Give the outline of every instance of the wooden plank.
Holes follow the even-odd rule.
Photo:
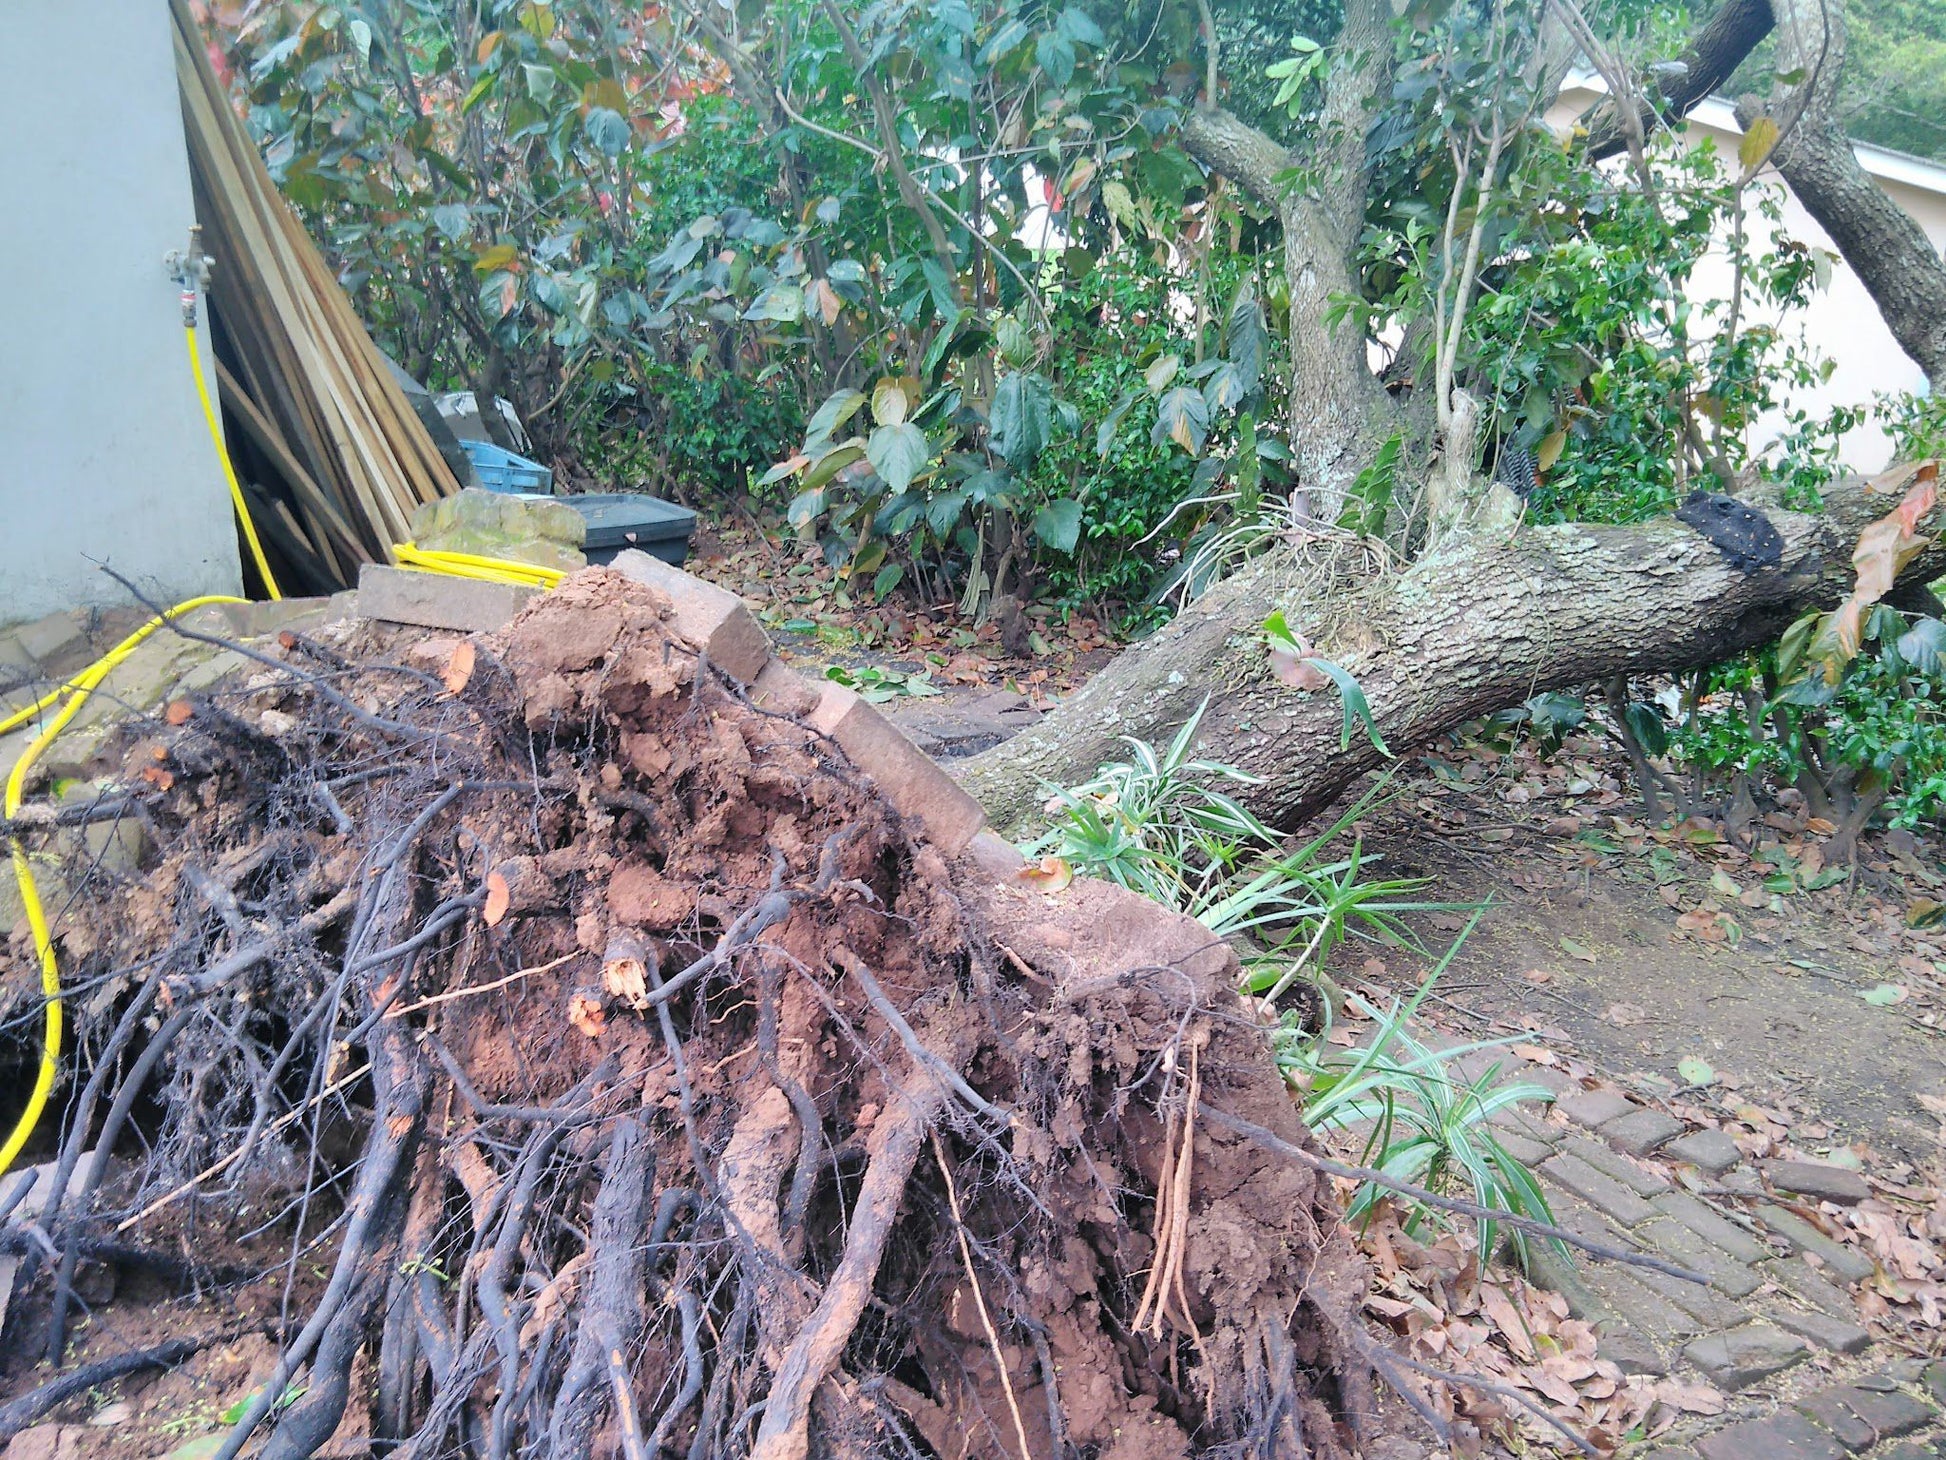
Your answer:
[[[183,0],[172,0],[179,81],[199,207],[212,254],[218,259],[213,285],[216,309],[238,365],[223,381],[239,424],[282,474],[280,500],[287,502],[294,539],[306,543],[325,571],[348,573],[356,560],[389,560],[391,543],[407,538],[415,506],[458,490],[458,485],[311,238],[277,190],[206,58],[200,33]]]

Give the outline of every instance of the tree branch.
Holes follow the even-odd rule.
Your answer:
[[[1771,159],[1795,194],[1829,236],[1864,285],[1898,343],[1922,369],[1935,389],[1946,388],[1946,263],[1917,222],[1870,178],[1858,161],[1854,147],[1833,117],[1833,104],[1845,55],[1844,21],[1839,0],[1778,0],[1779,70],[1786,74],[1802,72],[1802,81],[1774,97],[1768,110],[1784,130]],[[1748,128],[1764,111],[1755,97],[1744,97],[1737,106],[1738,123]]]
[[[1726,83],[1737,68],[1775,24],[1770,0],[1725,0],[1677,59],[1661,88],[1659,104],[1649,97],[1634,97],[1637,123],[1645,132],[1661,121],[1673,125]],[[1588,133],[1585,152],[1594,161],[1614,155],[1628,147],[1628,130],[1613,98],[1606,98],[1589,109],[1579,120]]]
[[[1179,135],[1184,149],[1201,164],[1235,181],[1268,206],[1282,211],[1287,190],[1280,180],[1293,164],[1290,152],[1261,131],[1222,107],[1196,107],[1183,120]]]

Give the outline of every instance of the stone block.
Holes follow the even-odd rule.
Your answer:
[[[738,595],[702,580],[637,549],[627,549],[617,554],[610,566],[628,577],[664,592],[674,604],[672,626],[678,635],[705,653],[710,662],[746,685],[754,683],[770,659],[770,644],[761,626]]]
[[[751,683],[749,692],[752,704],[765,711],[797,717],[808,715],[818,706],[821,697],[819,688],[779,660],[771,659]]]
[[[1733,1327],[1749,1318],[1741,1309],[1729,1308],[1722,1323],[1705,1322],[1674,1303],[1640,1280],[1641,1269],[1604,1262],[1589,1262],[1588,1283],[1613,1313],[1615,1326],[1678,1348],[1682,1342],[1719,1327]]]
[[[1687,1192],[1669,1192],[1654,1199],[1652,1204],[1660,1211],[1678,1221],[1712,1244],[1744,1263],[1755,1263],[1767,1260],[1773,1255],[1771,1249],[1754,1234],[1732,1222]]]
[[[416,507],[410,523],[414,543],[422,548],[500,558],[569,572],[586,565],[581,549],[586,541],[586,518],[569,503],[557,499],[490,492],[480,488],[466,488],[455,495]]]
[[[1900,1391],[1874,1392],[1860,1387],[1832,1386],[1796,1399],[1795,1408],[1830,1432],[1848,1450],[1855,1452],[1921,1427],[1933,1417],[1932,1409],[1917,1399]]]
[[[1641,1228],[1636,1235],[1663,1257],[1706,1275],[1711,1286],[1733,1298],[1746,1297],[1762,1285],[1763,1279],[1757,1271],[1713,1243],[1686,1224],[1665,1216]]]
[[[49,1423],[24,1429],[15,1434],[4,1452],[4,1460],[76,1460],[88,1451],[91,1439],[85,1426]]]
[[[361,568],[357,601],[359,614],[370,619],[462,632],[492,632],[504,627],[539,590],[531,587],[408,570],[367,563]]]
[[[1641,1107],[1601,1126],[1600,1133],[1617,1149],[1631,1156],[1646,1156],[1684,1131],[1684,1124],[1665,1112],[1651,1107]]]
[[[1772,1259],[1761,1265],[1760,1271],[1786,1291],[1802,1301],[1832,1317],[1849,1321],[1856,1317],[1856,1304],[1850,1293],[1834,1284],[1799,1257]]]
[[[1599,1127],[1610,1121],[1627,1115],[1639,1107],[1625,1097],[1612,1091],[1594,1090],[1570,1094],[1557,1102],[1556,1108],[1571,1121],[1591,1129]]]
[[[1540,1173],[1555,1184],[1575,1194],[1603,1213],[1624,1226],[1630,1227],[1656,1216],[1656,1209],[1640,1196],[1575,1154],[1562,1151],[1540,1166]]]
[[[74,609],[57,613],[35,621],[19,625],[12,632],[11,637],[29,661],[39,666],[72,654],[77,654],[86,647],[88,617],[85,610]]]
[[[1717,1176],[1737,1165],[1742,1160],[1742,1153],[1731,1137],[1717,1129],[1702,1129],[1671,1141],[1662,1153],[1667,1158],[1694,1165],[1707,1174]]]
[[[1522,1164],[1531,1168],[1540,1164],[1554,1154],[1552,1147],[1511,1129],[1495,1132],[1495,1138],[1506,1152]]]
[[[1506,1105],[1495,1111],[1489,1118],[1489,1124],[1497,1130],[1510,1130],[1538,1143],[1552,1148],[1560,1142],[1564,1133],[1559,1124],[1551,1124],[1543,1118],[1537,1109],[1524,1109],[1517,1105]]]
[[[1698,1284],[1657,1271],[1637,1268],[1633,1270],[1634,1280],[1660,1295],[1668,1305],[1692,1316],[1706,1331],[1732,1328],[1752,1320],[1754,1314],[1724,1297],[1720,1290],[1708,1284]]]
[[[827,684],[807,723],[836,742],[857,768],[869,776],[900,815],[918,821],[931,841],[949,856],[962,852],[986,823],[980,805],[943,770],[857,694],[837,684]]]
[[[1627,1328],[1617,1328],[1597,1334],[1597,1353],[1600,1358],[1616,1364],[1626,1374],[1664,1375],[1669,1371],[1668,1361],[1654,1343]]]
[[[1842,1205],[1855,1205],[1871,1197],[1870,1187],[1858,1172],[1829,1164],[1798,1161],[1775,1161],[1764,1164],[1764,1173],[1774,1187],[1780,1190]]]
[[[1875,1266],[1872,1259],[1857,1249],[1843,1244],[1821,1232],[1796,1214],[1775,1205],[1766,1204],[1755,1207],[1755,1215],[1768,1230],[1783,1238],[1796,1250],[1817,1257],[1829,1270],[1848,1282],[1859,1282],[1871,1276]]]
[[[1606,1298],[1594,1290],[1585,1280],[1576,1262],[1564,1256],[1547,1242],[1530,1237],[1528,1244],[1527,1274],[1532,1282],[1559,1294],[1565,1299],[1572,1317],[1596,1324],[1617,1322],[1617,1314]]]
[[[1844,1354],[1856,1354],[1864,1351],[1870,1344],[1870,1333],[1857,1324],[1822,1312],[1778,1309],[1767,1315],[1780,1327],[1826,1350]]]
[[[1026,859],[1012,843],[991,830],[982,830],[973,837],[965,852],[967,858],[982,875],[995,882],[1007,881],[1026,866]]]
[[[1775,1327],[1760,1323],[1722,1333],[1706,1335],[1687,1344],[1683,1354],[1720,1387],[1731,1390],[1740,1389],[1793,1365],[1806,1356],[1809,1350],[1804,1341]]]
[[[1671,1184],[1660,1172],[1639,1163],[1598,1142],[1578,1136],[1570,1136],[1562,1148],[1639,1196],[1653,1197],[1671,1190]]]
[[[1798,1414],[1781,1413],[1770,1417],[1731,1425],[1701,1439],[1696,1447],[1705,1460],[1843,1460],[1845,1453],[1834,1439]]]

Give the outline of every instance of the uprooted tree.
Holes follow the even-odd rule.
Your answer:
[[[1459,126],[1444,129],[1450,162],[1442,228],[1431,231],[1430,309],[1389,317],[1405,331],[1388,386],[1370,368],[1366,338],[1346,302],[1371,296],[1370,219],[1380,205],[1382,138],[1406,79],[1468,52],[1461,34],[1407,65],[1386,4],[1349,0],[1331,64],[1315,59],[1318,93],[1310,129],[1294,147],[1217,106],[1221,21],[1203,11],[1206,78],[1179,131],[1189,153],[1275,210],[1282,229],[1293,373],[1288,427],[1299,487],[1293,550],[1256,558],[1092,681],[1039,727],[975,759],[963,777],[1000,825],[1024,825],[1050,785],[1074,784],[1120,753],[1120,737],[1154,738],[1212,700],[1201,734],[1205,753],[1258,776],[1243,798],[1284,825],[1312,815],[1392,753],[1544,690],[1695,669],[1768,644],[1809,610],[1831,608],[1853,588],[1852,544],[1899,501],[1889,486],[1851,478],[1829,484],[1818,513],[1784,510],[1788,496],[1726,460],[1719,413],[1714,441],[1688,419],[1680,445],[1701,486],[1740,494],[1781,535],[1770,561],[1745,560],[1668,518],[1633,526],[1529,525],[1507,486],[1533,490],[1506,471],[1491,481],[1477,471],[1484,414],[1464,377],[1467,312],[1476,308],[1482,257],[1524,244],[1519,229],[1492,221],[1496,205],[1522,211],[1513,153],[1573,54],[1600,72],[1611,97],[1584,120],[1583,158],[1628,154],[1633,184],[1652,197],[1659,181],[1649,148],[1778,28],[1777,94],[1742,98],[1744,182],[1773,162],[1859,273],[1895,336],[1936,386],[1945,378],[1946,265],[1914,221],[1866,175],[1832,113],[1845,47],[1838,0],[1729,0],[1702,26],[1677,62],[1643,70],[1606,45],[1571,0],[1510,24],[1506,5],[1479,8],[1487,54],[1507,64]],[[1384,545],[1359,532],[1371,467],[1404,442],[1418,447],[1416,494]],[[1281,676],[1262,627],[1276,613],[1294,630],[1285,650],[1335,662],[1361,686],[1371,718],[1360,726],[1331,679]],[[1906,583],[1921,586],[1943,566],[1936,551],[1900,562]],[[1517,444],[1517,429],[1503,419],[1501,449]],[[1402,360],[1418,371],[1401,389],[1395,371]]]

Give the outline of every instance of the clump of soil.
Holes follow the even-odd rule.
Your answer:
[[[70,1166],[95,1146],[118,1154],[40,1220],[51,1245],[28,1251],[5,1334],[0,1437],[42,1417],[81,1418],[74,1396],[53,1407],[31,1358],[47,1352],[71,1374],[114,1354],[115,1304],[74,1327],[89,1270],[145,1271],[147,1311],[188,1284],[223,1297],[144,1341],[191,1340],[188,1367],[270,1341],[222,1455],[256,1435],[267,1460],[319,1453],[662,1456],[939,1455],[1151,1457],[1346,1453],[1378,1423],[1358,1311],[1366,1280],[1323,1179],[1204,1117],[1216,1111],[1305,1143],[1226,950],[1198,926],[1112,887],[1080,881],[1053,898],[938,853],[825,738],[794,718],[755,708],[675,633],[659,593],[599,568],[574,576],[490,641],[388,646],[285,638],[283,665],[140,726],[125,771],[156,850],[138,883],[64,925],[64,966],[85,1003],[86,1056],[55,1160]],[[75,1432],[76,1453],[160,1452],[142,1370],[121,1381],[143,1423]],[[31,946],[14,939],[9,977],[31,967]]]

